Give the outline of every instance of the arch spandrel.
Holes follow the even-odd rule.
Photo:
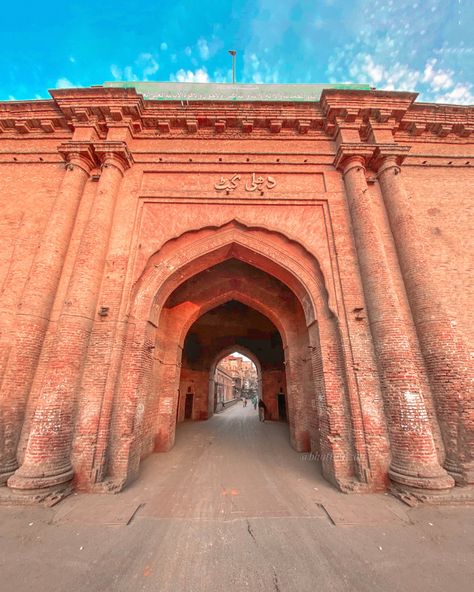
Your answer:
[[[148,262],[142,270],[137,270],[137,275],[141,278],[144,270],[156,256],[165,259],[174,251],[202,239],[206,240],[209,235],[215,236],[216,234],[234,229],[252,233],[258,232],[272,237],[272,240],[279,239],[282,244],[294,246],[315,260],[319,268],[319,263],[322,259],[301,238],[292,235],[285,229],[273,226],[268,226],[260,222],[257,224],[244,220],[238,217],[232,217],[221,223],[215,224],[207,224],[193,228],[192,227],[165,238],[161,241],[155,240],[143,254]]]

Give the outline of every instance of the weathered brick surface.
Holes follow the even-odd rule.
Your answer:
[[[0,279],[2,288],[0,327],[0,482],[25,495],[60,489],[72,480],[79,489],[119,488],[137,476],[141,458],[153,451],[166,451],[173,445],[176,421],[184,419],[184,397],[190,387],[195,395],[194,420],[209,418],[214,403],[209,398],[209,376],[218,356],[234,343],[247,347],[261,363],[263,396],[270,416],[276,417],[276,394],[282,386],[286,396],[292,446],[320,455],[324,476],[343,490],[384,490],[391,479],[397,488],[421,492],[448,489],[454,485],[445,468],[460,486],[473,481],[472,300],[473,109],[413,104],[414,94],[327,90],[317,104],[191,103],[184,114],[180,103],[144,101],[133,89],[94,89],[53,91],[54,101],[0,105]],[[226,312],[228,301],[237,301],[267,318],[267,329],[251,334],[251,312],[236,325]],[[191,333],[203,349],[197,363],[190,360],[187,349]],[[279,362],[270,361],[273,333],[282,341]],[[214,313],[219,322],[214,326],[204,323]],[[252,116],[253,127],[241,124]]]

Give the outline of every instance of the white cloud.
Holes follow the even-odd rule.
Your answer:
[[[209,47],[207,42],[205,38],[200,38],[197,43],[199,52],[201,59],[205,60],[205,61],[209,59],[210,55],[210,52]]]
[[[473,61],[468,58],[474,52],[471,42],[465,43],[468,33],[467,19],[462,28],[452,26],[452,4],[441,0],[431,0],[423,2],[410,0],[394,0],[386,2],[382,0],[355,0],[352,7],[347,10],[342,18],[342,25],[346,26],[349,39],[344,45],[335,46],[329,59],[326,74],[330,82],[341,82],[349,80],[354,83],[367,83],[380,89],[418,91],[420,101],[466,103],[472,100]],[[459,2],[455,11],[467,11],[466,4]]]
[[[15,101],[18,100],[14,97],[16,96],[10,95],[9,95],[7,100],[10,101]]]
[[[325,25],[325,21],[321,18],[319,17],[317,17],[314,21],[313,25],[316,30],[318,30],[318,31],[323,29]]]
[[[260,67],[260,62],[256,54],[255,53],[251,53],[248,58],[249,64],[253,71],[258,71],[259,65]]]
[[[71,56],[70,55],[69,60],[71,63],[75,63],[76,61],[75,57]]]
[[[435,92],[451,88],[454,84],[453,77],[454,73],[450,70],[436,69],[437,59],[432,59],[426,63],[423,76],[423,82],[428,83]]]
[[[64,77],[60,77],[56,82],[56,83],[55,87],[59,89],[66,88],[75,88],[76,86],[68,79]]]
[[[160,45],[160,50],[163,51],[167,51],[168,47],[168,44],[166,42],[162,42]]]
[[[263,56],[258,57],[256,53],[244,52],[244,77],[252,82],[256,84],[267,83],[278,83],[280,80],[280,75],[279,71],[282,64],[281,60],[274,62],[269,62]],[[269,54],[268,50],[264,50],[263,54]],[[239,72],[237,72],[237,79],[239,76]]]
[[[159,69],[159,64],[155,56],[150,53],[145,52],[138,55],[138,56],[132,65],[128,65],[123,68],[115,64],[111,65],[110,70],[112,75],[115,80],[132,81],[140,81],[138,80],[146,81],[156,73]]]
[[[112,75],[115,80],[121,80],[122,78],[122,70],[117,65],[113,64],[112,64],[110,68],[111,72]]]
[[[126,66],[123,70],[123,80],[126,81],[138,81],[139,77],[135,74],[132,67],[130,66]]]
[[[192,51],[190,47],[186,47],[184,51],[184,52],[186,56],[190,57],[192,53]]]
[[[457,83],[451,91],[436,96],[435,102],[440,103],[449,103],[467,105],[474,105],[474,98],[473,85],[466,83]]]
[[[407,65],[396,62],[388,65],[375,60],[372,55],[365,53],[358,53],[353,55],[348,69],[351,83],[365,83],[375,87],[387,90],[414,90],[421,76],[421,72],[411,69]],[[340,69],[334,66],[333,61],[327,71],[336,72]],[[335,82],[340,82],[339,78],[334,76],[330,78]]]
[[[148,80],[149,76],[151,76],[157,72],[159,68],[159,64],[155,58],[151,53],[141,53],[135,63],[142,70],[143,80]]]
[[[379,89],[390,90],[413,91],[417,90],[420,94],[420,100],[429,102],[467,104],[474,104],[473,86],[469,83],[454,82],[454,71],[438,67],[436,58],[428,60],[420,70],[413,68],[406,64],[398,62],[391,62],[385,63],[374,58],[371,54],[362,52],[353,53],[352,48],[347,48],[333,57],[328,67],[331,82],[342,82],[341,75],[345,70],[343,65],[347,59],[350,64],[348,68],[351,83],[367,83]]]
[[[215,69],[212,75],[212,81],[218,83],[229,83],[232,79],[232,69],[223,70],[221,69]]]
[[[209,76],[206,68],[199,68],[195,71],[180,69],[176,73],[169,78],[173,81],[182,82],[200,82],[202,83],[209,82]]]
[[[474,53],[469,17],[472,10],[466,1],[420,0],[355,0],[343,3],[339,0],[320,0],[316,2],[302,2],[298,0],[255,0],[241,31],[245,28],[244,46],[238,60],[237,80],[257,83],[330,81],[340,83],[350,80],[355,83],[367,83],[378,88],[419,91],[421,100],[434,101],[442,97],[465,101],[469,95],[469,83],[474,82],[474,61],[469,59]],[[213,56],[213,37],[206,35],[208,45]],[[457,13],[462,15],[462,28],[455,23]],[[325,72],[324,63],[328,64]]]
[[[375,64],[371,56],[367,56],[365,66],[365,70],[371,81],[375,84],[379,84],[382,80],[384,76],[384,68],[379,64]]]
[[[436,49],[432,52],[438,55],[453,55],[462,57],[472,55],[474,54],[474,47],[455,47],[446,46]]]

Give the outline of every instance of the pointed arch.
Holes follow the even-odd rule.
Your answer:
[[[210,366],[209,375],[209,398],[210,400],[214,398],[214,375],[219,364],[223,359],[235,352],[239,353],[251,360],[255,367],[257,372],[258,396],[260,399],[262,392],[262,368],[258,357],[249,349],[239,344],[234,344],[234,345],[223,348],[214,358]]]
[[[260,362],[257,356],[250,350],[244,346],[239,344],[235,344],[230,346],[227,346],[220,351],[214,358],[212,363],[210,367],[210,374],[213,375],[219,363],[226,357],[230,355],[235,352],[241,353],[241,354],[250,359],[255,366],[260,381],[261,381],[262,371]]]
[[[140,458],[152,450],[167,451],[173,446],[183,338],[193,321],[206,311],[232,298],[241,301],[270,319],[285,339],[285,361],[290,413],[290,430],[292,444],[299,450],[307,450],[313,441],[309,433],[309,418],[313,412],[319,416],[317,433],[321,434],[320,451],[324,454],[323,471],[327,478],[343,487],[359,473],[357,456],[344,454],[344,450],[353,450],[353,430],[344,356],[339,325],[329,305],[329,294],[317,258],[299,243],[279,233],[259,227],[250,227],[234,220],[220,227],[191,230],[165,243],[160,250],[150,257],[144,270],[132,289],[126,349],[118,385],[120,397],[115,425],[119,428],[112,437],[111,471],[112,475],[136,475]],[[303,332],[299,331],[284,312],[279,319],[277,297],[272,300],[258,298],[255,290],[243,289],[235,281],[223,295],[217,291],[201,304],[191,302],[185,316],[169,325],[162,314],[169,296],[188,280],[233,258],[263,272],[277,280],[294,295],[300,309]],[[159,341],[167,358],[160,361],[152,352]],[[313,377],[302,390],[301,375],[309,370]]]
[[[162,305],[175,288],[189,278],[213,265],[232,258],[247,262],[277,278],[296,294],[303,307],[308,326],[319,316],[333,316],[329,308],[329,298],[325,280],[317,260],[305,247],[280,233],[261,228],[246,227],[241,223],[233,221],[215,229],[206,228],[187,232],[167,242],[158,252],[151,256],[141,276],[134,286],[130,316],[141,319],[148,318],[155,322]]]
[[[203,303],[192,312],[183,324],[180,337],[181,346],[187,333],[192,325],[202,316],[213,309],[232,300],[235,300],[256,310],[268,318],[275,326],[278,330],[282,338],[284,349],[288,344],[289,332],[290,328],[285,318],[284,311],[278,309],[275,305],[272,309],[266,301],[261,298],[256,298],[243,290],[235,289],[230,288]]]

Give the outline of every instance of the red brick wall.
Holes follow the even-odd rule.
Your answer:
[[[43,321],[46,331],[33,382],[23,399],[10,394],[22,384],[21,370],[3,382],[0,400],[4,420],[0,436],[0,458],[14,439],[18,464],[24,464],[12,486],[29,489],[35,472],[48,475],[48,437],[43,438],[45,470],[31,460],[35,434],[52,427],[40,424],[50,411],[43,383],[51,379],[61,340],[65,338],[61,317],[79,315],[85,293],[98,312],[88,317],[87,340],[78,357],[61,361],[76,382],[67,412],[72,420],[64,435],[64,467],[72,461],[78,487],[89,489],[112,478],[120,487],[137,475],[139,459],[153,450],[167,450],[174,442],[174,420],[185,412],[181,404],[176,415],[178,387],[183,395],[191,384],[196,390],[195,419],[208,417],[208,368],[180,367],[181,351],[188,328],[223,292],[237,298],[245,294],[281,328],[287,368],[263,368],[263,389],[271,417],[276,416],[276,395],[281,385],[287,396],[292,445],[326,455],[325,475],[342,489],[382,489],[387,486],[390,446],[386,426],[401,430],[401,417],[389,405],[391,388],[379,380],[383,370],[375,354],[374,310],[383,307],[367,289],[381,278],[373,266],[370,278],[360,272],[365,253],[358,251],[353,232],[367,230],[354,216],[354,202],[368,198],[381,255],[387,285],[400,305],[398,335],[409,344],[422,394],[422,412],[428,414],[428,430],[440,466],[444,462],[446,441],[460,438],[454,455],[465,468],[471,462],[472,420],[468,415],[469,393],[464,389],[458,417],[429,391],[436,381],[425,368],[427,339],[420,347],[420,319],[415,317],[413,283],[407,293],[406,265],[401,265],[396,220],[387,218],[387,200],[376,177],[387,153],[396,160],[414,219],[428,269],[422,274],[465,343],[471,343],[473,322],[472,234],[472,108],[446,108],[441,116],[434,106],[414,105],[411,93],[364,93],[333,90],[315,105],[212,105],[193,105],[200,127],[196,134],[189,132],[178,105],[146,103],[131,89],[56,92],[54,102],[0,107],[0,279],[2,290],[0,329],[0,379],[15,362],[14,344],[23,324],[19,303],[66,169],[57,147],[73,138],[66,160],[88,162],[88,176],[60,270],[53,306]],[[76,264],[92,208],[100,208],[106,187],[100,186],[100,164],[114,167],[117,188],[110,233],[90,242],[90,259],[98,269]],[[272,279],[225,274],[213,283],[192,286],[193,277],[230,258],[246,262]],[[68,309],[68,284],[83,272],[84,291]],[[351,158],[359,159],[358,183],[350,185],[341,173]],[[241,110],[255,114],[252,136],[239,129]],[[220,179],[240,174],[236,189],[219,190]],[[216,116],[227,120],[227,129],[220,135],[213,127]],[[258,191],[248,190],[254,174],[266,179]],[[190,281],[185,303],[169,303],[185,291],[179,287]],[[415,449],[405,451],[414,462],[422,456]],[[101,277],[99,284],[86,280],[90,271]],[[465,365],[455,351],[450,363]],[[273,119],[284,121],[280,133],[272,123]],[[95,254],[105,248],[105,262]],[[169,118],[170,130],[158,122]],[[255,294],[245,281],[255,282]]]
[[[430,266],[430,274],[443,305],[459,326],[464,335],[473,343],[474,313],[471,304],[474,300],[474,269],[472,253],[474,252],[474,237],[472,188],[474,184],[474,158],[471,167],[464,165],[470,158],[423,158],[429,163],[424,166],[404,166],[403,171],[406,186],[410,194],[416,217],[423,239]],[[440,146],[423,147],[428,153],[438,153]],[[447,162],[455,162],[457,166],[448,165]],[[451,154],[461,151],[452,149]]]

